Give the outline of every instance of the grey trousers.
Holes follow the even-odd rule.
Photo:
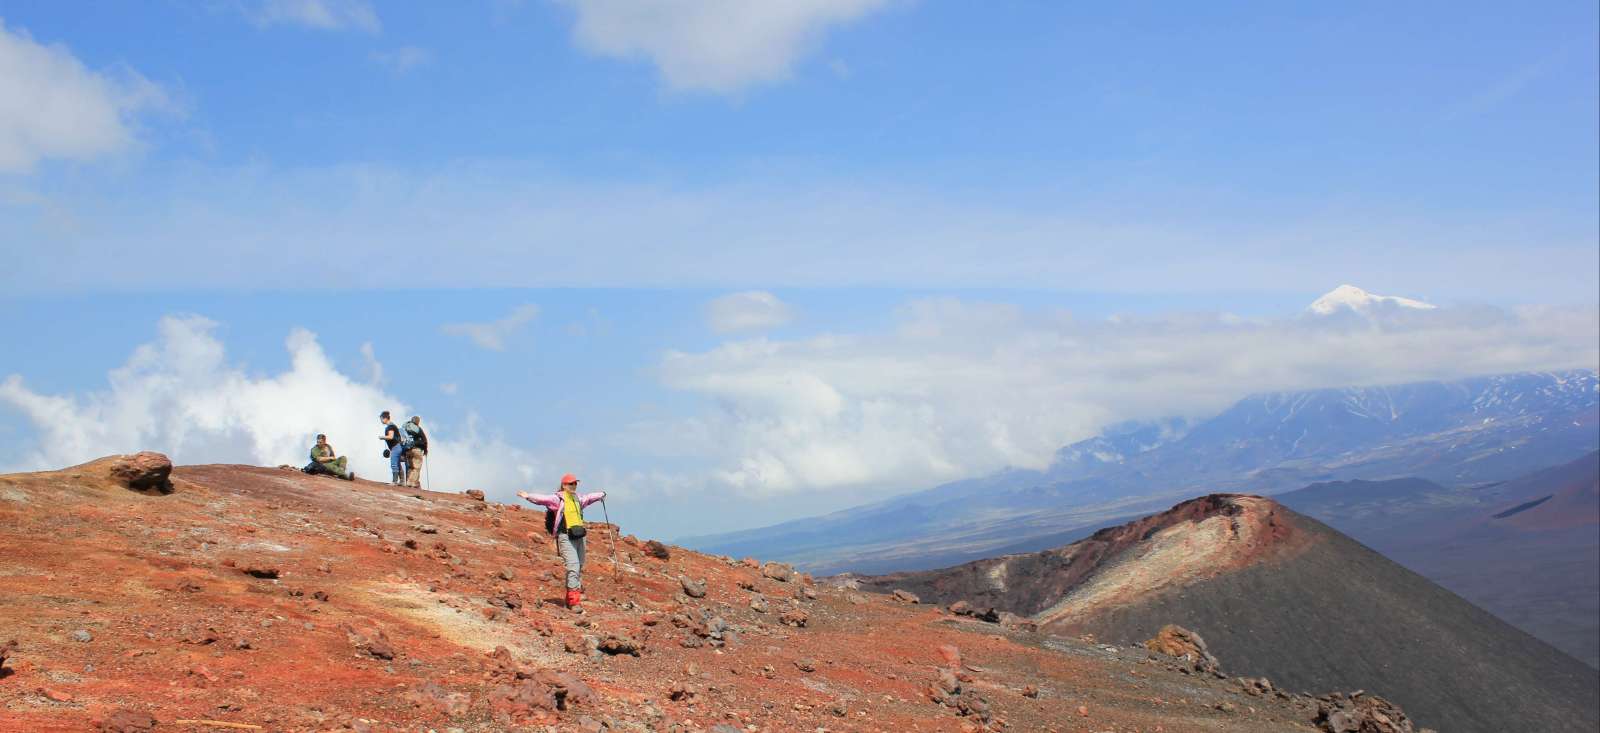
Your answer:
[[[572,538],[564,532],[557,535],[557,549],[565,567],[567,589],[581,589],[581,574],[585,559],[585,545],[586,537]]]

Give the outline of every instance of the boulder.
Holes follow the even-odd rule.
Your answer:
[[[705,598],[707,591],[705,580],[696,581],[691,579],[686,576],[680,576],[679,578],[684,594],[692,598]]]
[[[1027,632],[1036,632],[1038,628],[1037,623],[1031,619],[1008,612],[1003,611],[998,613],[998,617],[997,621],[1003,628]]]
[[[792,578],[794,574],[792,567],[783,563],[773,562],[769,562],[762,566],[762,575],[768,578],[782,582],[789,582]]]
[[[1209,651],[1202,637],[1196,633],[1176,625],[1169,624],[1163,627],[1156,636],[1143,643],[1149,651],[1187,661],[1190,671],[1220,674],[1220,663]]]
[[[640,656],[640,651],[643,645],[632,637],[612,635],[599,642],[598,650],[608,655],[630,655],[636,657]]]
[[[911,604],[920,604],[920,598],[916,595],[908,591],[901,589],[895,589],[892,594],[894,599],[901,602]]]
[[[469,489],[464,492],[466,496],[474,500],[482,502],[486,500],[485,494],[482,490],[474,489]]]
[[[1416,731],[1413,724],[1399,707],[1381,697],[1359,693],[1348,696],[1340,695],[1327,696],[1319,700],[1317,716],[1313,721],[1319,729],[1328,733],[1412,733]]]
[[[656,540],[651,540],[645,543],[644,551],[647,556],[658,559],[665,560],[670,559],[670,551],[666,545]]]
[[[117,456],[110,461],[109,472],[113,480],[131,490],[143,493],[152,493],[163,494],[172,492],[174,488],[170,481],[170,475],[173,467],[170,458],[160,453],[149,451],[142,451],[134,454]]]
[[[99,733],[152,733],[157,725],[157,720],[147,713],[123,708],[115,711],[105,717],[98,726]]]

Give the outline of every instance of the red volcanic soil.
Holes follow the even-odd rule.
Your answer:
[[[1182,673],[1169,661],[1140,649],[1052,639],[806,578],[774,579],[754,564],[672,548],[666,560],[647,554],[645,543],[596,524],[590,537],[585,616],[561,608],[559,566],[538,512],[455,494],[309,476],[295,470],[216,465],[175,468],[170,487],[129,489],[106,460],[62,471],[0,477],[0,731],[134,731],[153,719],[156,731],[504,731],[508,730],[931,731],[998,729],[1033,731],[1313,731],[1314,701],[1249,693],[1232,681]],[[940,681],[962,688],[959,694],[931,693]]]

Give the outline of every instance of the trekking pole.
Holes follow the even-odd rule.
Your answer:
[[[620,532],[619,527],[611,522],[605,499],[601,499],[603,514],[608,525],[612,526],[611,541],[611,545],[613,565],[613,575],[615,581],[617,579],[618,569],[618,564],[616,548],[616,535]]]

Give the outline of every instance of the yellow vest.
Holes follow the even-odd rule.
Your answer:
[[[583,522],[580,505],[573,493],[564,493],[564,504],[565,526],[569,529],[573,527],[582,526]]]

